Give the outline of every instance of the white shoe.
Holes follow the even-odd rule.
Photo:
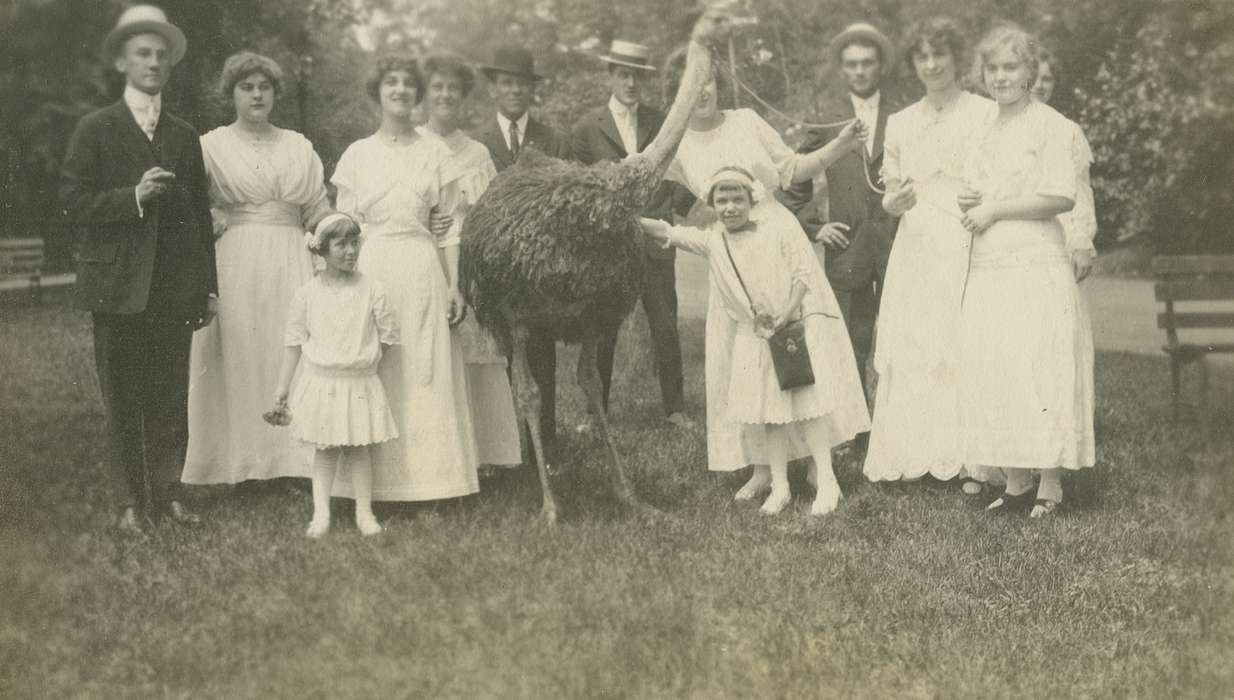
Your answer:
[[[773,489],[772,493],[768,497],[764,502],[760,509],[761,512],[768,515],[774,515],[779,513],[791,502],[791,494],[786,488],[783,492],[778,492]]]
[[[811,516],[821,516],[829,514],[833,512],[837,509],[842,496],[838,486],[832,490],[822,491],[817,493],[810,512]]]
[[[383,532],[383,528],[377,521],[375,516],[357,516],[356,523],[357,528],[364,537],[377,535]]]
[[[738,491],[734,497],[734,501],[749,501],[754,499],[770,487],[770,478],[761,478],[757,475],[753,475]]]
[[[307,529],[305,535],[310,539],[322,539],[329,531],[331,523],[328,519],[313,519]]]

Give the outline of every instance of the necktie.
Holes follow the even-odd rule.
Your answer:
[[[519,154],[520,148],[518,128],[517,122],[511,121],[509,129],[509,144],[512,155],[517,158]]]
[[[147,103],[144,108],[143,117],[141,121],[141,127],[149,141],[153,140],[155,131],[157,127],[157,121],[158,117],[153,103]]]

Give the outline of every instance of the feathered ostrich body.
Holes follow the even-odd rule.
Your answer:
[[[557,511],[548,479],[548,466],[537,420],[540,398],[527,364],[526,345],[530,328],[547,331],[556,338],[581,345],[577,374],[610,455],[610,471],[616,496],[629,507],[646,508],[634,495],[608,430],[596,360],[597,342],[607,334],[615,333],[638,299],[642,273],[637,217],[656,190],[683,135],[701,89],[710,79],[711,57],[708,45],[728,26],[725,14],[709,9],[693,26],[682,83],[659,133],[643,152],[618,163],[601,163],[590,166],[550,158],[530,149],[521,154],[517,163],[498,176],[467,214],[462,235],[460,270],[463,291],[480,324],[498,338],[510,342],[514,389],[519,412],[530,430],[543,493],[542,515],[549,524],[556,521]]]

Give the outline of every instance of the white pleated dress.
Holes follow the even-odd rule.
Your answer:
[[[232,126],[216,128],[202,137],[203,156],[209,177],[212,214],[226,226],[215,245],[219,290],[219,312],[214,322],[194,334],[191,351],[189,401],[189,437],[182,479],[187,484],[237,483],[250,479],[310,476],[312,452],[286,430],[270,426],[260,418],[273,396],[278,381],[287,311],[295,290],[313,278],[312,257],[302,242],[306,224],[329,209],[321,162],[309,141],[297,132],[278,129],[276,141],[259,146],[243,140]]]
[[[373,449],[373,499],[381,501],[424,501],[464,496],[478,491],[476,444],[469,410],[464,357],[454,352],[448,320],[449,294],[438,248],[459,244],[457,236],[436,239],[428,227],[430,210],[441,201],[443,165],[450,155],[439,140],[416,137],[410,143],[388,144],[375,135],[349,145],[331,178],[338,190],[337,208],[360,222],[364,238],[358,268],[382,286],[394,310],[402,341],[381,363],[380,374],[400,436]],[[351,489],[349,480],[336,478],[336,492]]]
[[[974,238],[969,278],[962,308],[960,389],[962,441],[965,463],[1003,468],[1084,468],[1095,464],[1093,424],[1093,350],[1091,329],[1073,273],[1067,237],[1059,217],[1042,220],[1001,220]],[[1002,125],[992,117],[976,134],[976,148],[967,170],[969,179],[987,202],[1038,194],[1062,196],[1079,201],[1075,125],[1050,107],[1033,101],[1023,112]]]
[[[939,111],[924,99],[888,117],[882,175],[889,188],[911,179],[918,202],[900,219],[885,278],[880,307],[874,363],[879,378],[864,474],[872,481],[920,478],[927,473],[943,481],[964,474],[959,423],[960,327],[961,297],[968,272],[970,234],[963,226],[956,198],[964,186],[964,176],[974,130],[984,125],[996,106],[993,101],[965,92]]]
[[[383,345],[394,346],[399,343],[398,328],[391,305],[377,283],[358,273],[340,283],[327,284],[322,277],[314,278],[295,293],[289,308],[284,341],[284,346],[301,348],[301,368],[290,396],[291,432],[298,439],[317,448],[370,445],[384,442],[398,437],[398,429],[390,409],[378,371]]]
[[[481,328],[472,312],[453,329],[453,345],[456,353],[462,353],[466,366],[468,401],[476,442],[477,458],[481,464],[499,466],[518,466],[521,462],[521,441],[507,368],[507,359],[493,337]],[[497,173],[487,148],[459,129],[443,138],[423,126],[416,130],[424,137],[441,140],[451,154],[442,167],[441,208],[454,211],[455,226],[460,232],[468,209],[477,201]]]
[[[771,276],[769,294],[778,295],[789,275],[783,256],[790,252],[797,270],[805,275],[809,289],[803,307],[816,383],[798,402],[797,397],[780,397],[765,340],[754,337],[750,310],[722,247],[716,249],[718,230],[685,235],[677,228],[676,241],[682,249],[709,257],[709,295],[705,334],[708,467],[711,471],[735,471],[752,464],[767,464],[764,428],[749,421],[783,422],[814,415],[832,445],[839,445],[869,429],[869,416],[847,332],[831,288],[796,217],[770,195],[766,195],[751,210],[751,218],[774,248],[764,252],[740,242],[732,249],[739,265],[746,259]],[[722,125],[707,132],[687,130],[666,176],[683,184],[698,197],[705,197],[704,186],[720,167],[737,165],[752,173],[767,192],[792,182],[798,157],[773,128],[751,109],[725,110]],[[795,434],[790,441],[788,459],[810,457],[809,446]]]

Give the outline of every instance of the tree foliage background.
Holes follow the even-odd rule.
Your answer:
[[[763,0],[749,4],[730,50],[740,76],[767,101],[799,119],[810,120],[833,94],[839,78],[826,59],[826,41],[848,22],[867,19],[883,27],[899,45],[913,21],[933,15],[952,16],[976,38],[995,20],[1012,20],[1035,32],[1058,54],[1060,81],[1053,104],[1084,127],[1095,150],[1094,176],[1102,244],[1139,236],[1162,252],[1234,252],[1234,69],[1234,0],[790,0]],[[305,131],[330,169],[347,144],[376,128],[376,110],[363,92],[363,77],[374,51],[453,51],[482,64],[497,44],[514,40],[532,49],[542,74],[538,114],[563,129],[606,99],[602,65],[596,59],[614,36],[646,43],[662,58],[683,41],[693,3],[668,0],[168,0],[160,3],[189,39],[189,52],[166,90],[167,107],[205,131],[230,120],[228,105],[216,95],[217,74],[226,56],[247,47],[273,56],[285,68],[287,81],[273,117],[277,124]],[[97,48],[125,4],[119,0],[17,0],[0,8],[0,213],[0,235],[42,235],[65,262],[70,238],[60,225],[55,197],[56,170],[75,122],[83,113],[117,99],[123,84]],[[921,91],[907,64],[898,60],[892,84],[912,99]],[[477,119],[491,108],[482,86],[469,102]],[[793,124],[767,114],[792,142],[798,134]],[[755,106],[745,94],[735,97],[741,106]]]

